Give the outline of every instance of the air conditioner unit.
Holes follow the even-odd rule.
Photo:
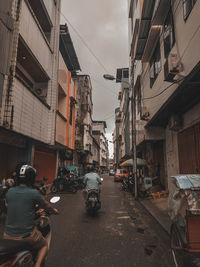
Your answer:
[[[181,62],[177,52],[176,45],[174,45],[174,46],[170,52],[167,59],[166,60],[164,66],[164,80],[166,81],[173,82],[176,75],[179,74],[182,76],[184,76],[183,73],[183,66]]]
[[[178,115],[172,115],[169,120],[168,122],[169,128],[169,130],[173,131],[177,131],[180,130],[180,129],[182,125],[182,121],[180,116]]]
[[[47,90],[41,89],[42,88],[37,88],[36,91],[37,95],[41,97],[42,98],[46,98],[47,96]]]
[[[149,120],[150,113],[148,111],[146,106],[142,106],[144,107],[141,107],[141,113],[140,118],[141,120],[145,120],[145,121]]]

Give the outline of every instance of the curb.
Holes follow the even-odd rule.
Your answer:
[[[157,217],[148,210],[150,209],[146,209],[148,208],[138,199],[138,201],[148,213],[152,218],[155,218],[153,219],[157,221],[157,222],[162,228],[166,233],[166,234],[170,236],[170,230],[166,229]]]

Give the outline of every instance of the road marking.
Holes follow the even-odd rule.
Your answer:
[[[117,217],[117,219],[130,219],[130,216],[120,216],[122,217]]]

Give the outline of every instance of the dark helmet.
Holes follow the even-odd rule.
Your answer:
[[[88,168],[88,172],[94,172],[95,170],[93,166],[89,167]]]
[[[18,182],[22,184],[23,183],[29,185],[33,185],[35,181],[36,175],[37,175],[36,168],[35,170],[32,166],[28,165],[22,165],[17,175],[18,179]]]

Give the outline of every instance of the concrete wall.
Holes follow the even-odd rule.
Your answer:
[[[61,144],[65,145],[66,141],[66,121],[63,120],[59,115],[58,113],[56,116],[56,141]]]
[[[182,1],[176,0],[173,6],[173,10],[175,13],[173,17],[174,21],[175,38],[176,42],[174,48],[173,46],[173,51],[178,53],[181,62],[183,65],[183,74],[188,75],[195,66],[200,60],[200,51],[199,47],[200,39],[200,22],[199,18],[200,10],[200,1],[197,1],[188,18],[185,22],[183,18],[183,14]],[[160,37],[160,42],[161,60],[162,68],[152,88],[150,88],[149,67],[148,63],[143,64],[143,71],[141,79],[142,95],[143,98],[151,97],[161,92],[165,87],[169,86],[169,82],[164,82],[164,68],[163,66],[165,62],[164,52],[163,37],[162,33]],[[143,106],[147,107],[147,111],[149,112],[151,117],[157,112],[162,105],[176,89],[178,86],[178,84],[172,86],[159,96],[153,99],[143,101]],[[178,79],[184,78],[181,76],[177,76]]]
[[[50,143],[51,138],[48,132],[48,122],[49,114],[50,110],[38,99],[19,81],[16,79],[14,80],[13,93],[14,114],[13,123],[13,130],[17,132],[46,143]]]
[[[166,157],[166,161],[167,177],[169,177],[176,174],[179,174],[179,168],[178,151],[178,145],[177,132],[171,131],[167,128],[166,131],[166,140],[165,138],[166,146],[166,152],[165,150]]]
[[[183,115],[183,126],[182,130],[200,122],[200,103],[196,105]]]

